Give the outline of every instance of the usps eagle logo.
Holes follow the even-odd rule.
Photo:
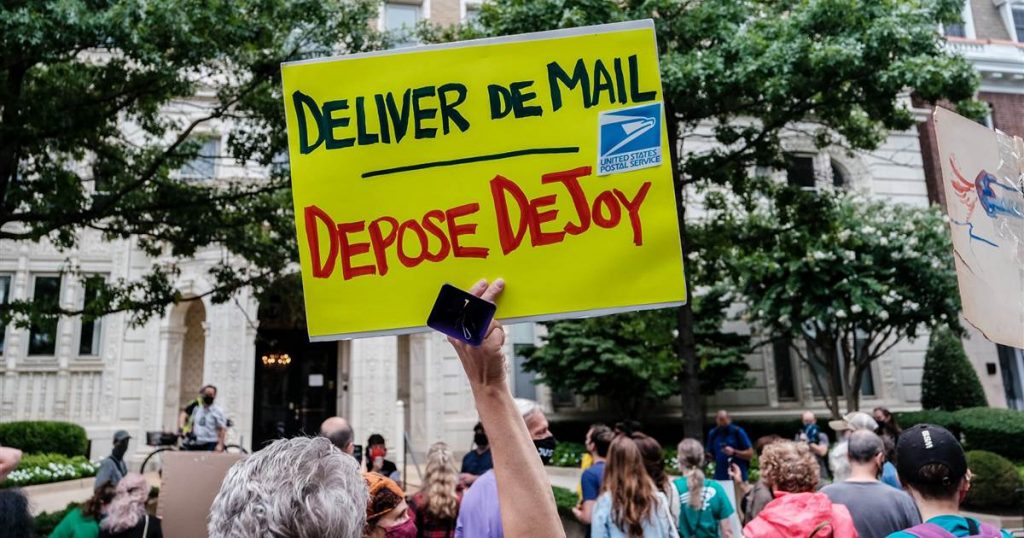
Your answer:
[[[605,175],[658,166],[662,165],[663,157],[661,141],[662,103],[651,104],[603,112],[599,113],[599,136],[598,175]]]

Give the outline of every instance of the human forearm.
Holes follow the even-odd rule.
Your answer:
[[[733,538],[732,529],[730,524],[728,519],[720,520],[720,538]]]
[[[748,448],[743,450],[735,450],[734,456],[747,461],[751,460],[753,456],[753,448]]]
[[[514,402],[507,380],[507,358],[504,353],[505,333],[499,322],[492,321],[483,342],[477,347],[449,338],[459,357],[473,393],[477,411],[490,440],[500,505],[504,535],[512,537],[535,536],[564,536],[550,484],[524,420]],[[469,292],[493,303],[504,287],[504,282],[499,280],[490,285],[482,279]]]
[[[562,529],[557,512],[552,489],[525,424],[506,385],[502,387],[486,386],[473,386],[473,392],[478,412],[492,443],[492,450],[505,536],[548,536],[553,529]],[[523,503],[524,499],[544,500],[540,502]]]

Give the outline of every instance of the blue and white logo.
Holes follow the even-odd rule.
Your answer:
[[[662,165],[661,131],[662,103],[651,104],[599,113],[599,140],[598,175],[606,175]]]

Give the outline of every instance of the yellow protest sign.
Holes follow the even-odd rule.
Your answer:
[[[499,301],[498,316],[507,321],[537,320],[676,305],[685,299],[682,259],[653,22],[643,21],[290,63],[282,66],[296,222],[309,334],[315,340],[421,331],[442,283],[467,288],[480,278],[505,277],[508,286]]]

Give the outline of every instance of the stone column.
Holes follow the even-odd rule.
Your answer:
[[[395,405],[397,389],[396,371],[397,365],[397,338],[393,336],[366,338],[351,341],[349,394],[351,403],[349,419],[356,436],[356,444],[365,445],[368,436],[374,433],[390,436],[395,424]],[[387,438],[389,452],[398,448],[398,439]]]

